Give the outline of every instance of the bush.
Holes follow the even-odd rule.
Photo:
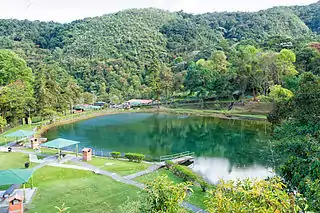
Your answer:
[[[166,168],[168,169],[173,168],[171,167],[175,164],[171,161],[169,160],[168,159],[165,163]]]
[[[110,153],[113,158],[116,159],[120,157],[121,155],[121,153],[119,152],[112,152]]]
[[[145,158],[145,155],[136,153],[126,153],[124,157],[128,159],[129,161],[133,161],[140,162]]]
[[[298,195],[296,197],[292,194],[287,194],[286,187],[279,178],[272,178],[268,180],[251,180],[249,179],[233,181],[228,181],[220,180],[218,185],[214,189],[209,192],[209,197],[208,195],[205,202],[208,212],[215,213],[244,212],[262,212],[266,213],[285,212],[300,212],[301,208],[297,205],[300,204],[305,210],[304,199]]]
[[[189,168],[185,166],[179,165],[173,165],[172,168],[173,173],[184,180],[185,181],[196,182],[200,182],[200,180],[203,179],[196,174]]]

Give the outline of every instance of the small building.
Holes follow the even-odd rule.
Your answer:
[[[95,102],[94,105],[95,106],[104,107],[106,104],[106,102],[98,101],[99,102]]]
[[[83,150],[82,148],[83,160],[84,161],[91,161],[92,159],[92,149],[90,148],[84,148]]]
[[[152,104],[153,101],[149,99],[148,100],[138,99],[132,99],[126,102],[126,104],[128,104],[130,106],[134,106],[147,105]]]
[[[86,104],[79,104],[81,105],[77,105],[73,107],[73,112],[76,113],[85,112],[83,111],[98,110],[102,108],[103,107],[97,106]]]
[[[9,205],[8,213],[23,213],[24,211],[24,204],[23,206],[24,199],[23,195],[22,195],[18,193],[17,193],[8,199]]]

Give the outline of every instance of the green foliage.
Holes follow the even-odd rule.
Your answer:
[[[275,140],[273,144],[276,150],[275,155],[278,165],[282,165],[278,168],[278,173],[282,175],[290,187],[297,189],[306,196],[308,204],[311,210],[320,211],[319,206],[315,200],[319,200],[319,196],[316,192],[320,178],[320,164],[319,135],[320,131],[319,114],[320,101],[319,97],[320,93],[320,82],[319,77],[307,72],[301,75],[299,79],[299,85],[294,96],[290,102],[283,102],[277,103],[276,107],[268,118],[275,117],[276,123],[281,124],[275,128],[274,132]]]
[[[135,201],[129,200],[119,208],[121,213],[138,213],[142,212],[159,213],[186,213],[187,211],[181,205],[185,198],[187,197],[188,191],[192,191],[191,187],[190,189],[191,184],[187,183],[182,183],[176,184],[172,181],[166,175],[158,176],[151,181],[147,183],[146,192],[139,194],[139,200]]]
[[[11,51],[7,50],[0,50],[0,86],[5,86],[13,83],[19,80],[26,83],[31,83],[33,80],[32,73],[31,69],[27,66],[26,62],[16,54]]]
[[[185,183],[175,184],[171,181],[165,176],[160,176],[153,181],[147,184],[146,190],[147,192],[147,202],[148,206],[144,207],[154,212],[166,212],[171,213],[178,212],[182,212],[180,205],[186,197],[191,185],[189,183]]]
[[[57,208],[57,213],[68,213],[69,211],[67,210],[71,208],[70,207],[66,207],[64,203],[63,203],[61,207],[55,206],[56,210]]]
[[[185,166],[181,165],[173,165],[172,168],[173,173],[184,180],[185,181],[195,182],[198,181],[199,177],[197,174],[195,174],[192,170]]]
[[[124,157],[128,159],[129,161],[133,161],[140,162],[145,158],[145,155],[136,153],[125,153]]]
[[[166,160],[168,161],[165,161],[166,168],[168,169],[172,168],[173,165],[174,167],[174,163],[170,160]]]
[[[282,85],[275,85],[271,87],[270,86],[270,90],[269,97],[271,98],[276,102],[289,101],[294,95],[291,91],[282,87],[280,86]]]
[[[208,208],[208,211],[213,213],[216,212],[222,213],[235,212],[253,212],[264,213],[268,212],[272,213],[277,212],[298,212],[300,209],[296,202],[296,198],[291,194],[289,196],[285,190],[285,185],[277,178],[273,178],[269,180],[252,180],[248,179],[241,181],[242,180],[234,181],[230,181],[226,182],[220,179],[220,183],[211,192],[206,201],[206,204]]]
[[[121,153],[119,152],[111,152],[110,155],[115,159],[119,158],[121,155]]]
[[[3,132],[3,128],[7,125],[7,123],[6,119],[1,116],[0,117],[0,132]]]
[[[203,192],[207,192],[206,191],[209,185],[208,184],[202,177],[196,174],[189,168],[185,166],[181,165],[180,165],[175,164],[171,165],[172,172],[178,177],[187,182],[190,182],[195,183],[200,185]]]

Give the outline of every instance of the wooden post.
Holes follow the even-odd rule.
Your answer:
[[[31,189],[33,189],[33,174],[31,177]]]
[[[23,201],[25,204],[26,200],[26,193],[25,189],[26,191],[25,187],[25,183],[23,183],[23,191],[24,197]]]

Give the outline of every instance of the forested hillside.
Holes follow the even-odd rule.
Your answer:
[[[64,115],[71,111],[74,105],[82,103],[91,104],[98,100],[113,104],[117,104],[132,98],[149,98],[163,102],[185,99],[200,101],[202,108],[206,100],[220,100],[231,103],[231,109],[235,101],[256,101],[255,105],[261,102],[266,102],[274,108],[268,117],[274,129],[273,139],[269,141],[271,165],[281,177],[287,188],[281,183],[274,185],[268,180],[262,184],[271,184],[270,193],[261,184],[262,190],[251,191],[254,196],[250,195],[247,183],[235,190],[233,183],[225,185],[231,188],[220,193],[213,193],[208,208],[214,212],[220,208],[228,212],[236,212],[243,211],[243,206],[247,205],[250,212],[254,207],[265,208],[262,212],[294,212],[310,210],[314,212],[320,212],[320,145],[320,2],[305,6],[277,7],[253,13],[237,12],[210,13],[195,15],[182,12],[170,12],[157,9],[132,9],[102,16],[83,19],[66,24],[36,21],[0,20],[0,131],[5,127],[12,127],[30,120],[30,117],[53,120],[57,115]],[[286,192],[302,192],[303,199],[295,193]],[[219,108],[224,114],[227,109],[223,106]],[[244,188],[248,196],[243,197]],[[280,198],[285,196],[286,203]],[[220,106],[219,102],[213,104]]]
[[[253,13],[238,12],[234,13],[210,13],[195,15],[179,12],[170,12],[157,9],[132,9],[102,16],[78,20],[68,24],[34,21],[0,20],[0,48],[14,51],[17,55],[6,51],[1,53],[19,60],[25,60],[27,65],[32,71],[31,83],[34,102],[38,103],[37,108],[33,113],[39,112],[44,115],[56,112],[61,113],[77,102],[90,102],[95,99],[115,103],[131,98],[142,98],[165,99],[183,94],[204,98],[230,98],[235,90],[243,94],[268,95],[271,87],[277,84],[288,88],[288,77],[296,76],[300,73],[309,71],[319,75],[319,53],[310,42],[319,42],[319,1],[318,3],[300,7],[277,7]],[[18,79],[1,80],[2,92]],[[6,76],[9,71],[1,70]],[[10,123],[12,118],[6,118]]]

